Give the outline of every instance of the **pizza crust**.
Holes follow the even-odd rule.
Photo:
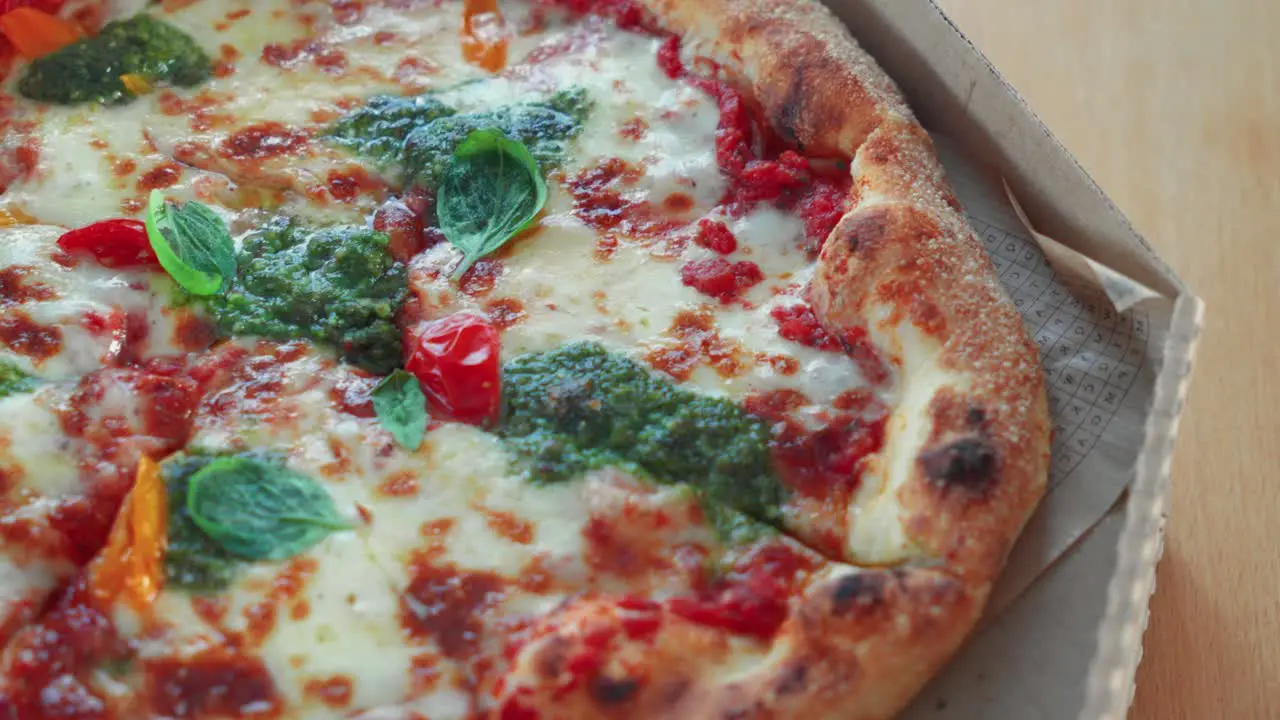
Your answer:
[[[809,585],[792,606],[792,614],[757,665],[746,669],[722,632],[671,618],[645,656],[645,681],[632,690],[555,692],[559,663],[599,623],[616,622],[617,607],[591,598],[577,599],[545,621],[554,629],[521,650],[503,692],[548,717],[799,717],[886,718],[897,712],[953,653],[974,625],[1014,542],[1045,491],[1050,445],[1047,403],[1037,351],[946,181],[928,135],[911,114],[900,92],[827,9],[807,0],[643,0],[643,4],[697,56],[709,57],[760,106],[774,128],[809,154],[852,158],[851,207],[828,239],[819,258],[810,298],[821,321],[834,330],[869,327],[875,340],[899,363],[901,394],[881,453],[868,460],[849,518],[846,554],[853,564]]]

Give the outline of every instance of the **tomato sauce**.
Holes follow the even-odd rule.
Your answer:
[[[625,122],[619,127],[618,132],[619,136],[633,142],[637,142],[644,138],[648,131],[649,127],[647,121],[640,117],[635,117]]]
[[[56,299],[59,294],[48,284],[29,279],[35,271],[35,267],[24,265],[13,265],[0,269],[0,307],[23,304],[29,302],[48,301]]]
[[[204,415],[211,418],[245,416],[261,418],[269,422],[285,421],[290,417],[293,407],[284,392],[290,381],[290,365],[304,356],[307,346],[302,342],[278,343],[260,342],[253,355],[232,349],[227,353],[201,359],[201,364],[191,370],[191,376],[201,382],[202,392],[207,396],[203,402]],[[301,379],[304,384],[319,381],[314,375]],[[210,395],[215,390],[222,391]]]
[[[575,215],[585,224],[601,233],[619,233],[635,239],[661,238],[683,227],[685,223],[669,219],[661,209],[647,200],[637,200],[626,197],[623,192],[636,184],[643,174],[642,170],[618,158],[609,158],[597,166],[584,170],[568,180],[567,186],[573,198]]]
[[[755,547],[728,572],[705,586],[697,595],[672,597],[665,604],[669,611],[689,621],[761,639],[767,639],[775,635],[790,614],[790,599],[803,579],[817,567],[816,559],[780,542]]]
[[[669,555],[668,548],[653,542],[651,533],[660,533],[670,525],[670,520],[663,514],[652,512],[632,513],[632,517],[617,517],[591,516],[581,532],[586,543],[585,558],[587,565],[595,573],[638,581],[648,576],[663,573],[672,568],[672,559]],[[639,537],[649,537],[649,542],[636,542]]]
[[[850,328],[840,336],[833,334],[822,325],[809,305],[803,303],[776,306],[770,314],[777,324],[779,336],[805,346],[825,351],[842,352],[852,359],[865,380],[873,386],[882,386],[892,378],[892,367],[872,341],[867,330],[862,327]]]
[[[219,154],[226,158],[234,160],[259,160],[278,156],[295,154],[309,143],[310,139],[307,133],[287,127],[277,122],[267,121],[246,126],[227,137],[219,147]]]
[[[515,513],[508,511],[499,511],[486,508],[481,508],[489,528],[496,534],[511,542],[526,545],[533,541],[534,527],[532,523],[519,517]]]
[[[694,241],[698,246],[706,248],[723,255],[727,255],[736,251],[738,247],[736,238],[724,223],[704,218],[697,223],[697,232]]]
[[[748,261],[731,262],[722,257],[714,257],[686,262],[681,269],[681,277],[682,283],[702,293],[717,299],[723,304],[727,304],[737,299],[748,290],[764,280],[764,274],[754,262]]]
[[[502,601],[507,582],[492,572],[459,569],[450,564],[438,564],[421,558],[410,567],[410,583],[401,598],[400,621],[407,633],[414,639],[433,639],[446,657],[464,661],[474,659],[479,650],[480,638],[484,629],[483,612]]]
[[[506,298],[499,298],[489,301],[484,307],[484,312],[494,326],[500,331],[507,330],[525,319],[528,316],[523,303],[519,298],[510,297]]]
[[[264,46],[260,58],[263,63],[285,70],[292,70],[304,61],[309,61],[327,74],[340,74],[345,71],[348,61],[344,52],[323,42],[304,39],[299,39],[287,45],[278,43],[270,43]]]
[[[219,334],[215,325],[210,321],[192,312],[179,311],[174,313],[174,327],[172,339],[177,348],[185,352],[198,352],[208,349],[217,339]]]
[[[353,167],[351,168],[330,170],[326,177],[326,184],[329,192],[335,200],[346,203],[354,201],[360,194],[382,188],[383,184],[374,178],[363,168]]]
[[[175,163],[167,162],[156,166],[141,175],[136,182],[137,191],[144,192],[167,188],[177,184],[181,180],[182,172],[182,167]]]
[[[812,308],[806,304],[793,304],[789,305],[780,305],[772,309],[770,315],[777,323],[779,336],[802,345],[821,350],[838,351],[842,348],[840,342],[825,329],[818,320]]]
[[[232,717],[252,717],[265,720],[281,715],[283,705],[270,673],[260,658],[241,654],[228,647],[216,647],[201,652],[192,657],[151,659],[144,662],[143,669],[151,712],[159,716],[177,718]]]
[[[337,709],[349,706],[353,697],[353,683],[351,677],[344,675],[336,675],[321,679],[309,679],[304,686],[304,694],[308,697],[315,699],[328,706]]]
[[[862,459],[880,450],[883,445],[889,411],[886,405],[867,389],[854,389],[841,394],[833,403],[833,409],[820,412],[809,422],[802,422],[793,416],[795,411],[809,404],[808,398],[791,388],[748,395],[744,402],[745,411],[773,424],[773,435],[770,446],[776,469],[787,486],[807,497],[846,499],[856,487]]]
[[[42,618],[16,633],[6,648],[6,681],[0,688],[0,710],[8,717],[24,720],[50,720],[72,718],[79,720],[111,720],[106,703],[92,691],[91,676],[103,663],[128,660],[131,650],[116,632],[109,619],[90,603],[86,580],[82,577],[72,585]]]
[[[390,497],[415,497],[419,491],[419,485],[416,475],[411,471],[398,471],[377,486],[377,491],[382,495]]]
[[[330,391],[330,399],[336,409],[354,416],[364,418],[371,418],[376,415],[372,405],[372,390],[381,379],[354,369],[342,374]]]
[[[281,607],[299,601],[299,597],[317,568],[318,564],[315,558],[306,555],[293,557],[275,577],[265,597],[260,601],[247,606],[242,611],[246,628],[242,636],[224,629],[223,633],[234,640],[237,647],[260,647],[275,628]]]
[[[63,337],[61,329],[57,327],[38,323],[27,313],[21,310],[11,309],[0,316],[0,342],[16,353],[29,357],[38,362],[54,357],[61,351]]]
[[[130,158],[114,159],[111,164],[112,168],[112,172],[116,177],[121,178],[127,177],[135,172],[137,168],[137,162]]]
[[[768,203],[798,214],[804,222],[809,251],[815,255],[846,209],[851,181],[846,165],[841,163],[818,164],[796,152],[765,123],[758,120],[757,113],[742,94],[723,81],[690,73],[683,64],[680,55],[680,38],[669,35],[657,52],[656,61],[664,73],[674,79],[682,79],[707,93],[718,103],[719,119],[716,134],[716,163],[730,181],[730,187],[722,201],[732,216],[741,216],[758,203]]]
[[[473,297],[481,297],[491,293],[498,279],[503,275],[504,266],[501,260],[493,258],[482,258],[474,263],[462,276],[459,280],[459,291],[463,294]]]
[[[363,18],[365,11],[365,4],[360,0],[330,0],[330,6],[332,10],[334,21],[340,25],[353,25],[359,22]]]
[[[687,381],[698,365],[704,363],[715,369],[721,377],[729,378],[741,375],[745,371],[746,355],[739,344],[722,339],[716,327],[714,316],[705,310],[685,310],[678,312],[666,334],[673,340],[646,353],[645,359],[652,366],[679,381]]]

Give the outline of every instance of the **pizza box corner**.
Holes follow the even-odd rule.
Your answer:
[[[1089,517],[1088,526],[1071,535],[1030,527],[1009,565],[1017,567],[1019,555],[1041,555],[1033,576],[1002,604],[996,590],[995,610],[949,667],[928,687],[905,714],[907,720],[991,717],[1096,720],[1125,718],[1131,701],[1162,541],[1172,453],[1202,321],[1203,304],[1151,248],[1007,82],[931,0],[825,0],[904,91],[925,128],[1000,175],[1029,236],[1038,239],[1052,273],[1070,274],[1072,267],[1096,280],[1099,296],[1115,305],[1090,322],[1070,299],[1074,322],[1063,304],[1047,305],[1046,292],[1025,290],[1036,280],[1034,264],[1000,256],[1000,240],[1020,233],[976,226],[1016,303],[1025,300],[1065,327],[1098,332],[1097,361],[1088,346],[1031,324],[1033,316],[1023,311],[1044,355],[1059,347],[1073,357],[1059,368],[1046,360],[1055,429],[1055,454],[1069,455],[1066,439],[1076,440],[1086,455],[1112,442],[1111,465],[1120,474],[1118,489],[1104,507]],[[1121,368],[1127,359],[1103,346],[1123,328],[1139,340],[1128,341],[1143,357],[1129,387],[1134,415],[1126,421],[1105,412],[1108,397],[1071,385],[1079,380],[1116,390],[1120,370],[1097,371],[1114,357]],[[1050,497],[1085,493],[1069,487],[1071,457],[1053,458],[1063,471],[1050,477]],[[1093,434],[1069,417],[1078,406],[1097,410],[1103,426]],[[1044,550],[1039,536],[1072,538],[1069,545]],[[1038,524],[1062,524],[1066,510]],[[969,199],[957,181],[957,189],[968,209]]]

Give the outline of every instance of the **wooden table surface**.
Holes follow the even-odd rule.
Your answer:
[[[1266,375],[1280,370],[1280,30],[1280,1],[1259,0],[939,0],[961,28],[980,47],[1135,224],[1207,304],[1207,324],[1175,460],[1173,499],[1132,717],[1137,720],[1280,718],[1280,381]]]

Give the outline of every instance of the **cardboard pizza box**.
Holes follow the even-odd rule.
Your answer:
[[[1120,720],[1129,710],[1162,540],[1173,448],[1204,306],[1140,235],[999,73],[930,0],[826,0],[905,92],[920,120],[939,140],[942,157],[966,207],[998,201],[966,186],[975,166],[1002,179],[1015,216],[990,207],[969,214],[1045,356],[1056,432],[1051,495],[1022,538],[986,620],[967,645],[903,715],[910,720],[979,718]],[[1083,328],[1088,339],[1073,339]]]

